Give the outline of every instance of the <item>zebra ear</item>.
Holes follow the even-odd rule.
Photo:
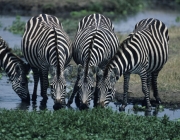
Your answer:
[[[116,77],[116,81],[119,80],[120,74],[118,68],[116,68],[116,67],[111,70],[114,72],[114,76]]]

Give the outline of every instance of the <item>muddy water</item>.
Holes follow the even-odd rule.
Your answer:
[[[50,95],[51,94],[48,94],[49,99],[48,100],[46,105],[41,105],[41,102],[42,98],[40,95],[40,86],[38,86],[38,95],[36,103],[33,103],[31,100],[30,104],[25,103],[21,102],[20,98],[17,95],[13,90],[11,87],[11,83],[9,81],[7,76],[3,76],[1,80],[0,81],[0,109],[15,109],[26,110],[30,111],[35,110],[37,111],[46,109],[51,110],[53,110],[53,107],[54,103]],[[176,120],[180,118],[180,109],[173,110],[165,108],[163,111],[156,112],[154,107],[153,110],[148,115],[153,116],[162,117],[166,114],[169,118],[171,120]],[[126,106],[125,112],[129,114],[134,114],[138,115],[145,116],[147,115],[144,111],[135,111],[133,110],[133,106],[134,105],[130,104]],[[115,111],[119,111],[119,106],[121,106],[114,103],[112,101],[109,105],[110,108]],[[33,87],[33,82],[30,82],[29,85],[29,90],[32,97]],[[71,106],[72,108],[76,110],[77,108],[74,102],[73,103]],[[93,108],[93,100],[90,105],[90,108]],[[73,83],[69,83],[69,87],[70,85],[71,87],[74,85]],[[69,92],[69,89],[67,89],[67,92]],[[49,90],[48,92],[49,93]]]
[[[38,93],[37,102],[28,104],[23,103],[22,104],[20,99],[17,95],[13,90],[11,85],[12,84],[8,82],[8,77],[5,76],[4,75],[0,81],[0,109],[4,108],[7,109],[21,109],[30,111],[35,110],[42,110],[44,109],[53,110],[53,105],[54,103],[50,96],[50,94],[46,106],[42,106],[41,103],[42,97],[41,99],[40,92],[40,87],[38,87]],[[126,33],[130,33],[133,29],[135,24],[142,19],[147,18],[151,18],[151,17],[159,19],[163,21],[168,27],[173,26],[180,26],[180,23],[175,22],[176,17],[180,15],[179,14],[175,12],[167,11],[146,11],[133,16],[127,18],[127,19],[119,21],[114,22],[116,32]],[[1,16],[0,17],[0,24],[1,22],[2,26],[0,29],[0,36],[7,41],[7,42],[11,48],[15,47],[19,47],[20,49],[21,39],[22,37],[19,35],[15,35],[7,31],[4,31],[4,28],[10,26],[15,19],[15,17]],[[170,119],[171,120],[175,120],[180,118],[180,109],[173,110],[164,108],[166,109],[163,110],[165,111],[157,112],[153,109],[153,110],[149,115],[160,117],[164,116],[166,114]],[[130,104],[126,107],[125,113],[126,112],[130,114],[135,114],[145,116],[146,114],[144,111],[140,112],[141,111],[136,112],[133,110],[133,106],[134,105]],[[113,110],[118,111],[119,107],[114,104],[115,103],[110,103],[109,105]],[[33,82],[29,82],[29,90],[31,95],[32,95],[33,87]],[[22,21],[26,21],[30,18],[28,17],[21,17]],[[77,109],[74,103],[73,102],[72,107],[72,108]],[[92,102],[91,105],[91,109],[93,105],[93,103]],[[73,84],[69,86],[73,86],[74,84],[72,83]]]

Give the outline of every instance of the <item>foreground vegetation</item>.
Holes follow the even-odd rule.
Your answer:
[[[42,111],[38,112],[34,111],[31,112],[18,110],[0,110],[0,139],[17,139],[32,140],[45,139],[49,140],[64,139],[68,140],[72,139],[77,140],[93,140],[91,139],[106,140],[116,139],[123,140],[127,139],[129,140],[133,140],[137,139],[142,140],[152,140],[168,139],[175,140],[180,139],[180,122],[169,121],[167,117],[165,116],[161,119],[154,117],[145,117],[133,115],[128,115],[124,113],[120,113],[114,112],[110,109],[98,109],[100,108],[87,111],[83,111],[67,110],[63,109],[58,111],[50,112],[52,111]]]

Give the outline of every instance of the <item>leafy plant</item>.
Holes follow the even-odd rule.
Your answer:
[[[176,22],[180,22],[180,16],[179,16],[177,17],[176,18]]]
[[[23,21],[21,21],[21,17],[20,16],[16,16],[16,20],[14,22],[13,20],[12,26],[8,27],[8,30],[13,33],[16,34],[20,34],[21,36],[24,32],[25,22]]]
[[[164,139],[179,139],[180,137],[179,132],[180,134],[180,122],[169,121],[167,117],[161,119],[154,117],[146,117],[134,115],[129,115],[122,113],[115,112],[110,109],[94,108],[96,109],[82,111],[62,109],[54,112],[45,110],[37,112],[35,111],[30,112],[26,111],[16,110],[0,110],[0,139],[55,139],[84,139],[88,140],[95,139],[101,140],[108,139],[151,139],[155,140]]]

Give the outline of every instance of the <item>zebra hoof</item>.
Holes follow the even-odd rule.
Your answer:
[[[160,98],[156,98],[156,103],[161,104],[161,99]]]
[[[57,103],[53,105],[53,109],[56,110],[58,110],[64,107],[59,103]]]
[[[21,98],[23,99],[21,99],[23,103],[24,102],[29,103],[30,101],[30,95],[28,95],[26,99]]]
[[[67,105],[70,106],[71,105],[73,101],[69,100],[68,101]]]
[[[82,104],[79,109],[82,110],[89,109],[88,105],[86,104]]]
[[[146,108],[146,112],[151,112],[152,109],[151,106],[147,106]]]
[[[38,96],[33,94],[32,97],[32,101],[36,101],[37,97]]]
[[[120,107],[119,108],[120,113],[121,111],[125,111],[125,106],[124,105]]]

